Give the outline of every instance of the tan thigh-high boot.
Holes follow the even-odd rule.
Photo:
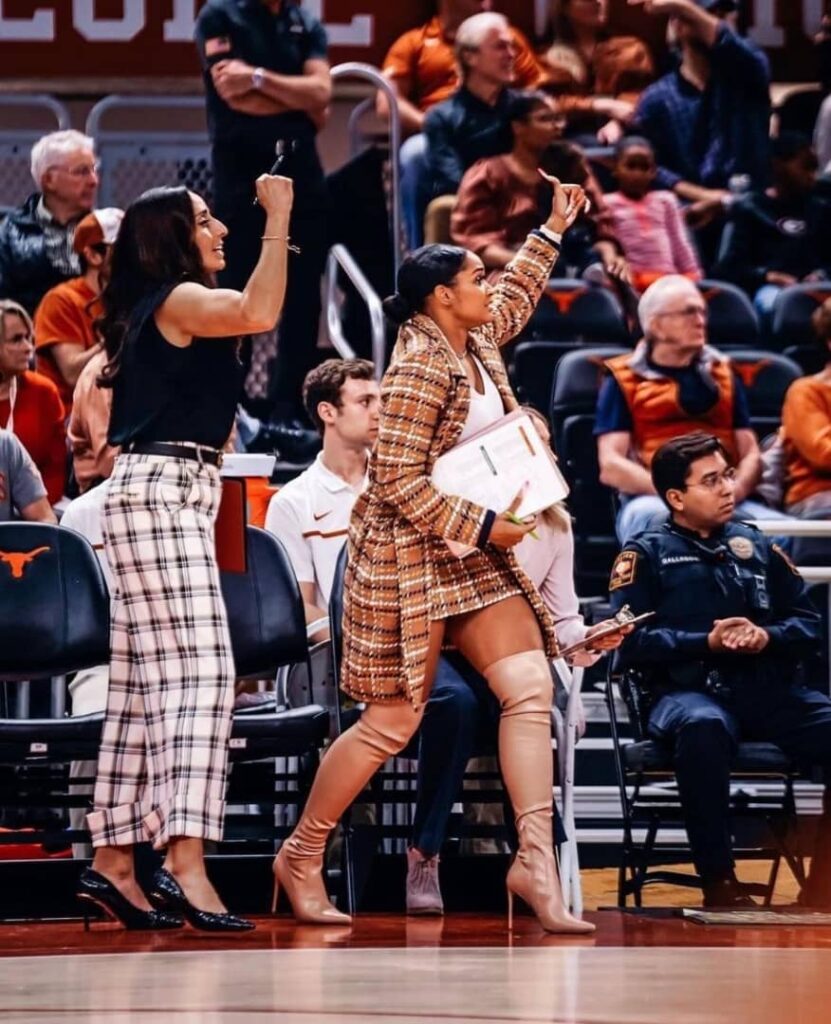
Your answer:
[[[551,744],[551,708],[553,684],[547,659],[542,651],[527,651],[502,658],[485,669],[483,673],[490,688],[500,701],[499,755],[504,781],[513,806],[519,840],[519,850],[506,878],[509,910],[509,929],[512,924],[513,896],[519,896],[532,908],[544,929],[553,932],[591,933],[595,925],[575,919],[564,905],[552,840],[553,762]]]
[[[422,720],[423,708],[416,710],[410,704],[398,703],[388,704],[372,703],[366,708],[357,723],[340,736],[324,755],[302,815],[293,833],[283,844],[274,862],[275,887],[274,900],[275,908],[279,887],[285,890],[297,921],[307,923],[349,923],[350,916],[337,910],[329,901],[322,878],[323,855],[329,834],[378,768],[404,748]]]

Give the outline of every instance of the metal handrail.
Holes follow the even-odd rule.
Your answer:
[[[791,518],[779,518],[775,519],[755,520],[749,523],[763,533],[770,536],[819,537],[831,537],[831,520],[818,520]]]
[[[205,101],[203,97],[180,96],[140,96],[113,94],[102,99],[93,106],[87,118],[85,130],[88,135],[97,138],[100,131],[100,123],[104,115],[114,108],[177,108],[205,110]],[[198,133],[185,133],[190,135]]]
[[[331,69],[331,76],[333,80],[351,77],[361,78],[382,91],[387,98],[389,107],[392,208],[392,228],[393,270],[396,277],[401,258],[399,241],[401,234],[400,165],[401,125],[396,94],[388,79],[376,68],[366,63],[352,61],[337,65]]]
[[[831,520],[818,520],[788,518],[784,519],[756,520],[749,523],[768,536],[784,536],[818,538],[831,538]],[[828,591],[827,632],[829,670],[831,670],[831,565],[826,566],[813,566],[797,567],[800,574],[807,583],[826,585]]]
[[[9,106],[42,106],[48,108],[55,116],[58,126],[58,130],[66,130],[71,128],[71,118],[64,104],[47,94],[5,94],[0,97],[0,105]]]
[[[355,358],[355,352],[345,337],[339,315],[339,306],[336,294],[338,266],[342,269],[368,307],[372,342],[372,356],[376,379],[380,380],[383,375],[386,358],[386,343],[383,311],[380,298],[346,247],[337,243],[329,251],[324,279],[324,292],[328,334],[330,342],[342,358]]]
[[[349,140],[349,148],[350,156],[354,156],[358,153],[360,133],[360,122],[364,115],[375,108],[374,102],[371,97],[367,97],[355,106],[351,112],[347,124],[347,136]]]

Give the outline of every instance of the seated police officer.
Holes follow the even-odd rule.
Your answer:
[[[621,649],[621,664],[641,668],[653,700],[647,728],[651,738],[672,746],[679,791],[694,862],[702,881],[705,906],[751,905],[736,879],[730,841],[729,784],[731,761],[739,741],[771,741],[795,759],[822,766],[831,765],[831,699],[798,682],[798,660],[820,642],[820,621],[797,570],[776,543],[742,522],[732,522],[735,474],[717,437],[699,432],[670,440],[656,452],[650,468],[655,489],[670,510],[670,521],[628,540],[613,567],[609,591],[615,611],[627,603],[635,614],[653,610],[656,614],[626,639]],[[827,792],[810,876],[802,899],[812,905],[831,905],[831,806]]]

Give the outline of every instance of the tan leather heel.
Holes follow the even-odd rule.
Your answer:
[[[589,935],[596,930],[595,924],[575,918],[568,910],[564,904],[555,857],[552,849],[551,810],[537,810],[525,814],[517,823],[521,847],[505,878],[508,893],[509,931],[513,923],[513,897],[518,896],[532,909],[542,927],[548,932]]]
[[[313,857],[294,852],[290,847],[290,839],[283,844],[273,864],[274,886],[272,913],[276,912],[276,906],[280,888],[286,893],[295,918],[299,923],[318,924],[351,924],[351,916],[337,910],[329,900],[322,878],[322,857]]]

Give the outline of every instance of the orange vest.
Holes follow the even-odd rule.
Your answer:
[[[728,361],[717,359],[710,363],[708,369],[719,392],[719,399],[710,410],[692,418],[682,407],[679,400],[679,384],[674,380],[659,376],[645,377],[632,367],[633,355],[628,353],[608,360],[606,364],[620,387],[630,412],[633,426],[632,431],[634,449],[643,465],[648,468],[657,449],[672,438],[696,431],[702,431],[713,434],[720,440],[734,462],[737,458],[733,425],[734,403],[734,377]]]

